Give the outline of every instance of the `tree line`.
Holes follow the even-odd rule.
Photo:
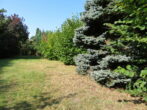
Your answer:
[[[37,52],[37,54],[41,55],[42,57],[47,58],[51,60],[58,60],[63,62],[63,63],[68,65],[75,64],[73,58],[75,56],[79,54],[84,52],[84,49],[81,48],[73,44],[73,40],[75,29],[83,25],[83,24],[77,16],[72,16],[74,17],[69,18],[62,24],[60,28],[59,28],[54,31],[41,31],[38,27],[36,30],[36,35],[33,37],[32,38],[35,42],[35,48]]]
[[[24,21],[24,19],[19,17],[19,16],[15,14],[10,16],[6,16],[4,13],[7,11],[3,9],[1,9],[0,12],[0,58],[5,58],[10,57],[21,54],[21,46],[28,38],[29,33],[27,29],[27,26],[23,23]]]

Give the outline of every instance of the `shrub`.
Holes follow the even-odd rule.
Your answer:
[[[33,39],[28,39],[30,40],[25,41],[27,42],[21,43],[21,46],[20,55],[25,56],[37,56],[37,51],[35,47],[35,43],[34,43]]]
[[[40,42],[36,44],[36,46],[38,53],[42,54],[40,55],[51,60],[55,60],[59,59],[56,57],[55,48],[55,44],[57,40],[56,39],[57,35],[59,32],[58,31],[54,32],[49,31],[47,32],[43,32],[42,34],[42,38]]]
[[[134,79],[130,85],[129,84],[127,88],[129,92],[130,93],[135,96],[139,96],[144,98],[143,99],[147,102],[147,68],[144,69],[140,71],[142,72],[139,73],[139,77],[138,78],[137,77],[135,81]]]
[[[53,32],[54,31],[41,32],[41,35],[38,33],[41,31],[37,31],[40,29],[37,29],[36,35],[35,37],[36,41],[36,45],[37,51],[44,57],[53,60],[59,60],[63,62],[65,63],[63,64],[74,64],[73,57],[78,54],[84,52],[84,50],[78,47],[73,44],[72,40],[74,36],[74,32],[76,28],[83,25],[83,23],[77,18],[79,17],[72,17],[71,19],[67,19],[62,25],[61,28]],[[39,42],[38,38],[39,40],[41,36],[41,39]]]
[[[70,18],[72,19],[67,19],[62,25],[60,30],[60,34],[59,32],[57,39],[56,37],[56,42],[54,48],[55,46],[55,52],[58,59],[66,64],[74,64],[73,57],[78,54],[83,52],[83,50],[82,49],[78,47],[73,44],[73,40],[75,29],[83,25],[83,23],[78,19],[80,18],[73,16],[75,17]]]
[[[98,70],[100,71],[95,71],[91,73],[91,76],[98,82],[102,84],[107,86],[108,87],[125,87],[125,85],[129,83],[130,81],[131,83],[131,78],[128,77],[124,75],[122,75],[118,73],[113,72],[109,70]]]

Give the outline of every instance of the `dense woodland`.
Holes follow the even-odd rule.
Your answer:
[[[36,35],[29,39],[28,37],[29,33],[27,27],[24,23],[24,19],[15,14],[11,16],[5,16],[6,11],[3,9],[0,10],[0,58],[6,58],[21,55],[27,55],[40,56],[46,58],[50,60],[56,60],[61,61],[69,65],[77,65],[77,72],[81,75],[87,75],[87,74],[91,77],[97,82],[107,87],[114,88],[122,88],[134,96],[138,96],[142,98],[147,101],[147,0],[88,0],[85,5],[85,11],[81,13],[81,18],[74,16],[68,19],[62,24],[60,28],[54,31],[43,31],[37,27],[36,31]]]
[[[1,9],[0,12],[0,51],[1,49],[0,54],[0,58],[13,57],[11,56],[19,55],[21,52],[21,45],[25,43],[28,38],[28,34],[29,34],[27,30],[27,26],[24,24],[23,23],[24,19],[19,17],[19,16],[15,14],[10,16],[6,16],[4,13],[7,11],[3,9]]]

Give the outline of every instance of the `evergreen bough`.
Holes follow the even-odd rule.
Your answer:
[[[113,4],[112,0],[88,0],[85,6],[85,10],[86,11],[81,14],[81,19],[85,24],[86,25],[76,30],[74,39],[73,40],[74,44],[83,48],[87,49],[87,53],[78,55],[75,59],[75,62],[77,66],[77,72],[80,74],[90,74],[96,81],[109,87],[120,86],[125,85],[132,80],[129,77],[115,73],[113,71],[117,66],[125,64],[131,60],[131,58],[125,55],[120,54],[114,54],[106,48],[110,46],[109,40],[116,39],[108,33],[108,27],[103,24],[108,23],[112,23],[117,20],[122,16],[121,13],[115,13],[111,8]]]

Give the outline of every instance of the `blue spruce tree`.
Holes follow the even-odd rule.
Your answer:
[[[90,74],[96,81],[109,87],[120,86],[118,87],[123,86],[132,80],[129,77],[119,74],[113,71],[114,69],[120,65],[124,65],[125,64],[131,60],[131,58],[125,55],[114,54],[108,49],[111,44],[109,41],[115,40],[115,37],[109,34],[108,29],[108,27],[104,24],[107,23],[112,23],[117,20],[124,16],[123,15],[122,13],[115,13],[113,9],[114,2],[111,0],[88,0],[85,5],[85,10],[86,11],[81,14],[81,19],[85,24],[84,26],[76,30],[74,39],[73,40],[74,44],[83,48],[87,49],[87,53],[85,54],[80,54],[76,57],[75,58],[75,62],[77,66],[77,72],[84,75],[86,74]]]

